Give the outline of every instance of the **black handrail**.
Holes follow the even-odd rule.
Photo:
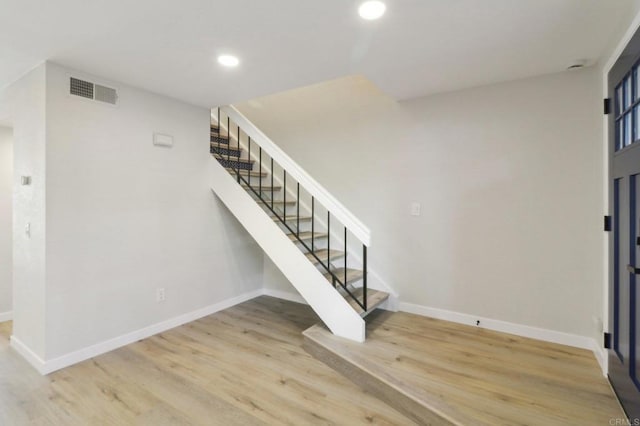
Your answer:
[[[227,115],[227,136],[228,140],[227,155],[227,166],[235,172],[238,183],[245,183],[250,191],[266,206],[281,223],[312,256],[322,268],[326,270],[330,276],[332,285],[335,287],[340,286],[366,313],[367,309],[367,247],[363,243],[363,298],[362,302],[354,295],[348,287],[348,279],[347,256],[348,252],[347,235],[348,229],[344,226],[344,277],[339,277],[331,267],[331,232],[330,223],[331,213],[327,208],[327,253],[326,266],[316,253],[315,248],[315,197],[311,196],[311,208],[312,212],[311,221],[311,248],[300,236],[300,185],[298,181],[296,189],[297,195],[296,230],[291,229],[288,223],[286,213],[287,172],[283,167],[283,216],[281,217],[274,207],[274,159],[270,158],[271,172],[271,200],[264,199],[262,189],[262,147],[259,146],[259,168],[258,172],[259,184],[258,192],[251,184],[251,175],[252,169],[247,169],[247,180],[240,173],[240,161],[230,162],[230,130],[230,117]],[[247,134],[249,162],[251,159],[251,137]],[[237,129],[238,149],[240,145],[240,127],[238,124]],[[220,136],[220,109],[218,109],[218,133]]]

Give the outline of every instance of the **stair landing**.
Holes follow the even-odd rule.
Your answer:
[[[610,419],[625,419],[624,414],[618,404],[591,351],[583,350],[410,314],[376,311],[367,318],[367,342],[357,343],[332,335],[323,325],[315,325],[304,332],[306,350],[368,391],[420,424],[445,425],[469,425],[528,424],[532,425],[609,424]]]

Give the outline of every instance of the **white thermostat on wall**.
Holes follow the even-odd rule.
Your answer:
[[[153,143],[155,146],[168,147],[172,147],[173,145],[173,137],[170,135],[163,134],[159,133],[154,133],[153,138]]]

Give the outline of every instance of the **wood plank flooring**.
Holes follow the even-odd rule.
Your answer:
[[[373,424],[402,425],[415,423],[306,353],[302,347],[302,331],[320,321],[309,307],[268,297],[261,297],[44,377],[36,372],[8,346],[10,323],[0,324],[0,426],[38,425],[176,425]]]
[[[305,331],[305,344],[310,352],[366,388],[373,389],[375,394],[415,420],[436,425],[450,424],[473,425],[606,425],[627,420],[592,353],[588,351],[405,313],[376,311],[367,318],[367,341],[363,343],[352,342],[332,335],[321,324]]]

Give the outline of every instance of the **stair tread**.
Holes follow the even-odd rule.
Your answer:
[[[249,164],[253,164],[256,162],[253,160],[246,159],[242,158],[239,158],[234,156],[230,156],[229,161],[244,163]],[[226,156],[222,156],[218,154],[214,153],[211,154],[213,155],[215,159],[227,161],[227,157]]]
[[[339,251],[335,250],[320,249],[315,251],[316,256],[322,261],[326,261],[328,257],[329,260],[337,258],[344,256],[344,252]],[[315,264],[319,264],[318,260],[314,257],[312,253],[306,253],[305,255],[309,261]]]
[[[209,143],[211,147],[223,149],[238,150],[242,151],[244,149],[241,147],[236,145],[232,146],[227,145],[229,144],[214,142],[213,141]]]
[[[265,204],[272,205],[270,204],[277,205],[295,205],[297,201],[293,200],[287,200],[286,202],[283,200],[273,200],[273,202],[271,200],[264,201],[262,200],[257,200],[257,203],[261,204]]]
[[[270,185],[263,185],[261,186],[252,184],[249,188],[249,184],[244,183],[240,185],[246,189],[252,188],[253,189],[258,190],[258,192],[261,188],[263,192],[266,191],[271,191],[271,187],[274,191],[279,191],[283,188],[281,186],[277,186],[275,185],[272,187]]]
[[[295,233],[292,233],[286,235],[288,236],[291,241],[295,241],[299,238],[302,240],[311,240],[312,238],[312,232],[310,231],[306,231],[302,232],[299,232],[298,236],[297,238]],[[315,239],[322,238],[326,238],[328,234],[324,233],[321,233],[317,232],[313,235]]]
[[[359,280],[363,278],[364,274],[362,270],[347,268],[347,280],[346,284],[350,284]],[[332,271],[342,282],[344,280],[345,268],[337,268]],[[332,275],[328,272],[323,276],[330,282],[332,282]]]
[[[367,291],[367,311],[365,312],[359,304],[349,295],[344,295],[345,299],[352,307],[357,312],[363,317],[367,315],[383,303],[389,298],[389,293],[369,288]],[[354,297],[356,297],[359,301],[363,301],[364,289],[362,287],[352,290],[350,290]]]
[[[250,173],[252,177],[267,177],[268,173],[264,172],[251,171]],[[226,168],[226,169],[230,174],[234,175],[236,174],[236,170],[231,168]],[[244,175],[248,175],[249,170],[240,170],[240,174]]]
[[[284,219],[288,222],[294,222],[298,220],[297,216],[293,215],[287,215]],[[312,218],[309,216],[300,216],[300,221],[303,222],[307,221],[311,221]],[[278,217],[274,216],[269,216],[273,219],[272,220],[277,222],[281,220]]]

